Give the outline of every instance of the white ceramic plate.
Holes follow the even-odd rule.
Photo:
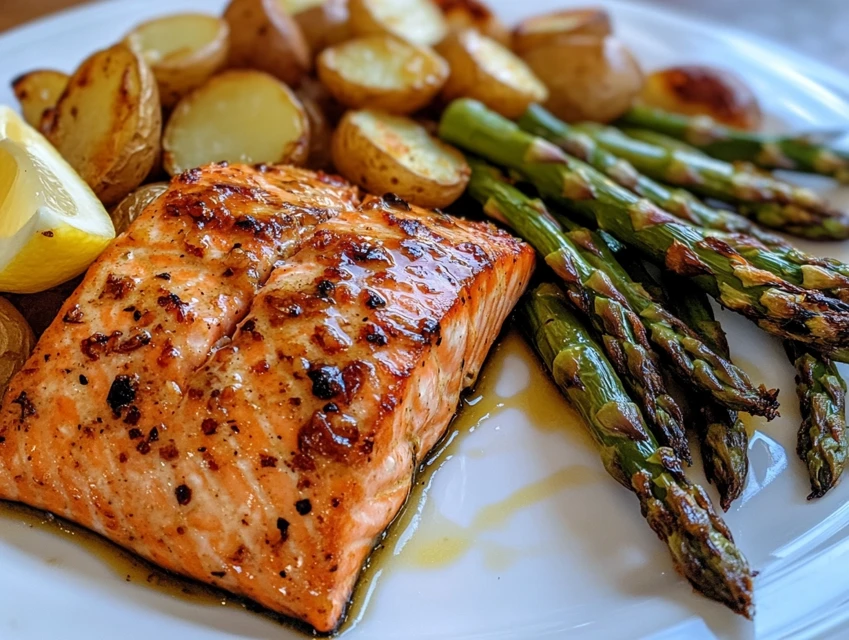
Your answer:
[[[738,542],[760,574],[756,582],[757,618],[753,624],[698,596],[674,572],[665,549],[640,517],[636,499],[603,474],[597,455],[573,413],[551,388],[516,335],[509,336],[489,363],[477,393],[454,426],[457,433],[450,452],[439,459],[419,514],[413,504],[368,585],[359,592],[352,618],[343,633],[352,639],[429,638],[715,638],[846,637],[849,614],[849,480],[819,501],[807,503],[807,475],[793,452],[799,419],[792,374],[778,344],[736,316],[723,313],[735,358],[754,378],[781,389],[782,418],[769,424],[752,419],[751,472],[745,494],[726,516]],[[37,638],[302,638],[301,634],[266,616],[229,605],[210,595],[186,598],[148,584],[162,578],[126,561],[103,543],[78,544],[85,536],[75,529],[63,535],[34,517],[3,509],[0,518],[0,638],[33,640]],[[619,34],[635,49],[646,68],[685,61],[713,63],[735,69],[753,85],[776,127],[813,128],[849,125],[849,78],[824,66],[750,36],[641,5],[609,3]],[[0,103],[14,104],[8,81],[29,69],[49,67],[70,71],[93,50],[112,43],[141,19],[185,9],[219,10],[219,0],[116,0],[61,14],[0,36]],[[507,21],[572,3],[562,0],[491,1]],[[849,260],[849,248],[809,244],[804,248]],[[834,189],[830,196],[848,206],[846,194]]]

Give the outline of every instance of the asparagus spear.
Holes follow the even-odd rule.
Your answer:
[[[748,470],[748,434],[744,425],[738,418],[737,413],[722,406],[703,394],[694,396],[698,407],[696,427],[706,475],[719,491],[722,508],[727,511],[733,501],[738,498],[743,489]],[[692,328],[709,345],[724,358],[731,358],[725,334],[720,324],[715,318],[706,295],[677,278],[666,277],[663,283],[668,292],[668,299],[678,317]]]
[[[689,117],[644,106],[637,106],[623,116],[621,123],[655,131],[685,142],[700,149],[709,155],[728,162],[745,161],[767,169],[787,169],[830,176],[842,182],[849,182],[849,154],[820,145],[803,136],[785,136],[748,132],[726,127],[707,117]]]
[[[686,153],[704,156],[708,155],[695,147],[681,140],[653,130],[622,126],[620,130],[628,136],[646,143],[679,150]]]
[[[737,250],[752,264],[801,287],[826,291],[830,294],[849,300],[849,265],[833,260],[810,256],[794,248],[779,236],[765,231],[746,218],[730,211],[712,208],[687,191],[665,186],[639,173],[628,163],[597,145],[591,138],[558,119],[538,105],[532,105],[518,121],[519,126],[526,131],[544,138],[555,144],[568,153],[588,163],[622,186],[635,192],[680,218],[698,226],[735,235],[713,234]],[[656,138],[659,134],[646,132]]]
[[[764,231],[750,220],[733,212],[713,208],[707,205],[689,191],[668,187],[640,173],[626,160],[620,158],[595,142],[592,137],[558,119],[539,105],[533,105],[519,118],[518,125],[526,131],[554,143],[567,153],[589,164],[622,186],[648,199],[678,217],[699,226],[720,231],[749,234],[767,245],[786,245],[785,241],[777,235]]]
[[[629,137],[616,128],[593,123],[583,123],[575,127],[591,137],[604,148],[629,162],[641,172],[652,178],[681,186],[698,193],[734,204],[739,212],[762,225],[812,240],[839,240],[849,238],[849,214],[832,208],[821,198],[808,189],[791,185],[766,174],[756,173],[713,158],[686,153],[678,149],[643,142]]]
[[[796,343],[787,341],[785,345],[788,356],[796,369],[797,394],[800,401],[800,408],[803,420],[798,433],[797,452],[808,468],[811,484],[809,499],[821,497],[839,481],[849,452],[849,441],[846,434],[845,407],[846,384],[831,360],[825,356]]]
[[[535,247],[564,282],[575,305],[589,317],[602,335],[609,354],[621,376],[626,368],[623,349],[629,343],[648,338],[652,344],[666,354],[673,369],[683,381],[709,394],[723,405],[772,418],[777,414],[776,390],[757,389],[746,374],[710,349],[683,323],[654,301],[642,286],[632,280],[605,243],[592,232],[566,221],[573,228],[566,234],[540,202],[530,200],[518,190],[499,179],[499,173],[480,159],[469,158],[472,172],[468,187],[469,194],[484,205],[484,211],[493,218],[505,222]],[[662,386],[660,370],[654,369],[652,373]],[[639,370],[641,374],[647,363],[641,359]],[[685,445],[683,430],[678,430]]]
[[[727,526],[713,509],[703,489],[687,480],[672,450],[658,446],[646,428],[639,410],[629,399],[610,365],[599,348],[567,307],[565,296],[553,285],[543,284],[527,295],[518,308],[518,320],[556,383],[582,415],[589,430],[600,447],[603,462],[610,475],[638,495],[643,515],[661,540],[667,544],[676,568],[698,591],[747,617],[752,617],[752,573],[746,559],[734,544]]]
[[[724,306],[744,315],[767,331],[780,337],[818,345],[822,349],[835,350],[849,346],[849,304],[814,291],[805,290],[749,263],[726,243],[711,237],[702,230],[676,219],[648,201],[617,185],[587,165],[569,156],[554,145],[520,130],[517,126],[473,100],[461,99],[452,103],[443,113],[439,132],[443,139],[519,172],[531,181],[545,198],[570,208],[626,245],[635,248],[646,258],[680,275],[691,279]]]

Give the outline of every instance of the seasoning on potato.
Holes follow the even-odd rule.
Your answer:
[[[531,50],[523,54],[523,58],[536,75],[546,84],[549,94],[545,106],[559,118],[571,122],[585,120],[609,122],[622,115],[631,105],[642,89],[643,77],[640,67],[628,48],[614,37],[571,36]]]
[[[45,135],[61,154],[88,184],[106,206],[114,204],[142,183],[154,165],[160,144],[161,126],[161,109],[156,80],[147,64],[134,52],[122,43],[91,55],[73,74],[48,123],[43,121]]]
[[[484,35],[506,46],[510,46],[511,34],[508,28],[488,6],[479,0],[435,0],[440,8],[450,30],[457,31],[469,28],[474,28]]]
[[[447,32],[448,28],[440,8],[431,0],[349,0],[350,24],[352,32],[358,36],[381,34],[393,35],[416,44],[432,46],[441,41]]]
[[[444,100],[467,97],[476,99],[500,114],[511,119],[520,116],[531,103],[546,101],[548,91],[543,83],[521,59],[497,42],[482,35],[472,28],[450,34],[437,48],[437,52],[443,56],[450,66],[450,75],[442,90]]]
[[[250,163],[283,163],[300,164],[305,161],[309,147],[309,123],[302,105],[291,89],[271,75],[260,71],[246,70],[231,70],[213,77],[204,85],[188,95],[178,103],[167,125],[163,138],[163,164],[169,175],[175,175],[188,169],[212,162],[222,161]]]
[[[600,37],[604,37],[612,33],[612,27],[609,14],[603,8],[584,8],[580,9],[563,10],[535,16],[525,19],[514,28],[512,42],[513,50],[520,55],[533,49],[550,44],[565,36],[582,35]]]
[[[230,40],[228,65],[233,68],[255,69],[269,73],[292,87],[297,87],[305,75],[312,69],[312,58],[308,45],[297,23],[286,12],[280,0],[231,0],[224,13],[224,19],[230,27]]]
[[[324,50],[318,60],[318,74],[321,81],[339,102],[353,108],[366,107],[399,114],[407,114],[418,110],[430,103],[442,87],[448,77],[449,69],[447,63],[429,48],[418,46],[389,35],[376,35],[351,40]]]
[[[454,148],[431,136],[422,126],[407,118],[370,110],[348,111],[333,134],[332,150],[334,165],[343,176],[367,190],[377,194],[392,192],[412,203],[424,207],[447,207],[463,194],[471,172],[463,155]]]
[[[177,14],[154,19],[137,26],[125,37],[125,43],[142,57],[150,66],[158,83],[161,103],[166,108],[173,107],[181,97],[201,85],[226,64],[229,47],[229,27],[225,21],[215,16],[200,14]]]
[[[0,395],[4,391],[13,375],[22,368],[32,351],[35,343],[34,333],[27,322],[9,300],[0,296]]]
[[[651,106],[687,115],[706,115],[723,124],[745,130],[758,130],[762,123],[762,113],[757,99],[750,87],[736,74],[727,70],[701,65],[687,65],[672,67],[656,71],[648,75],[640,97],[641,101]]]
[[[13,90],[21,106],[22,113],[25,121],[36,129],[40,129],[43,114],[48,109],[52,109],[57,103],[68,84],[69,78],[67,74],[53,70],[35,70],[17,77],[12,83]]]

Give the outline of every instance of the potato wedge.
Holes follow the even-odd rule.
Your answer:
[[[21,110],[25,121],[35,128],[39,129],[43,114],[48,109],[55,107],[68,84],[70,78],[67,74],[53,70],[35,70],[22,75],[13,80],[12,85],[13,90],[21,106]]]
[[[139,56],[122,43],[89,56],[76,71],[51,116],[43,119],[44,133],[61,154],[90,186],[103,203],[108,206],[117,202],[142,183],[154,165],[160,145],[161,125],[161,109],[156,81],[150,69]]]
[[[302,105],[308,120],[310,133],[308,153],[304,165],[308,168],[315,170],[330,170],[332,166],[331,151],[331,144],[333,127],[330,117],[330,111],[323,106],[322,99],[316,92],[307,88],[306,82],[295,92]],[[321,86],[317,81],[310,81],[315,84]]]
[[[441,11],[432,0],[349,0],[350,26],[354,35],[359,36],[378,34],[390,34],[416,44],[431,46],[441,41],[446,35],[448,28]]]
[[[349,24],[348,0],[280,0],[288,14],[294,17],[301,30],[313,56],[317,56],[325,48],[347,40],[351,35]]]
[[[271,75],[256,70],[230,70],[216,76],[179,102],[167,124],[163,138],[163,163],[166,170],[172,176],[191,168],[218,161],[249,163],[284,163],[301,164],[306,159],[309,146],[309,122],[301,103],[289,88]]]
[[[564,36],[585,35],[589,36],[604,37],[612,33],[612,27],[609,14],[603,8],[584,8],[580,9],[564,10],[531,17],[522,21],[514,28],[512,44],[513,50],[520,55],[535,48],[549,44]]]
[[[470,170],[462,154],[452,147],[429,135],[423,127],[407,118],[370,110],[346,112],[333,136],[332,152],[335,168],[347,179],[376,194],[391,192],[417,205],[430,208],[448,206],[461,196],[469,179]]]
[[[550,94],[545,106],[561,119],[571,122],[585,120],[609,122],[622,115],[631,105],[642,89],[643,75],[638,63],[626,46],[613,37],[574,36],[555,41],[548,45],[532,49],[524,54],[524,59],[541,80],[547,85]]]
[[[513,119],[521,115],[531,103],[545,101],[549,95],[546,87],[523,61],[503,46],[472,29],[451,33],[436,49],[443,56],[450,66],[450,74],[442,93],[445,100],[466,97],[477,99],[504,116]]]
[[[504,45],[509,47],[511,43],[511,34],[508,28],[486,4],[479,0],[435,0],[442,11],[447,24],[450,30],[457,31],[469,28],[475,28],[482,34]]]
[[[731,71],[703,65],[687,65],[667,68],[649,74],[640,97],[641,101],[652,106],[687,115],[707,115],[719,122],[738,129],[758,130],[762,123],[762,114],[757,98],[744,80]]]
[[[13,375],[22,368],[32,351],[35,344],[35,336],[30,326],[21,314],[10,301],[0,296],[0,396],[4,392]]]
[[[447,80],[449,69],[447,63],[429,48],[415,45],[390,35],[375,35],[359,38],[325,49],[319,57],[317,67],[319,78],[337,100],[347,106],[354,108],[367,107],[399,114],[407,114],[416,111],[431,102]]]
[[[226,65],[229,45],[229,26],[224,20],[215,16],[193,13],[166,16],[141,23],[126,36],[124,42],[145,60],[151,68],[158,83],[161,103],[166,108],[171,108],[185,95],[201,85]]]
[[[116,205],[109,213],[114,225],[116,235],[123,233],[143,209],[168,189],[168,182],[156,182],[141,186],[129,194]]]
[[[244,68],[265,71],[293,87],[297,87],[305,75],[312,69],[312,58],[308,45],[297,23],[285,11],[282,0],[232,0],[225,11],[224,18],[230,28],[230,42],[228,64],[231,68]]]

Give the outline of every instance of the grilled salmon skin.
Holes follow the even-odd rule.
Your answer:
[[[222,587],[328,632],[338,625],[360,570],[377,537],[399,511],[410,489],[413,470],[445,431],[464,388],[472,384],[502,324],[525,287],[533,267],[533,253],[526,245],[486,223],[473,223],[412,207],[395,197],[369,198],[359,205],[354,191],[334,179],[300,170],[214,166],[178,177],[91,269],[6,392],[0,412],[0,496],[49,510],[94,530],[167,569]]]

